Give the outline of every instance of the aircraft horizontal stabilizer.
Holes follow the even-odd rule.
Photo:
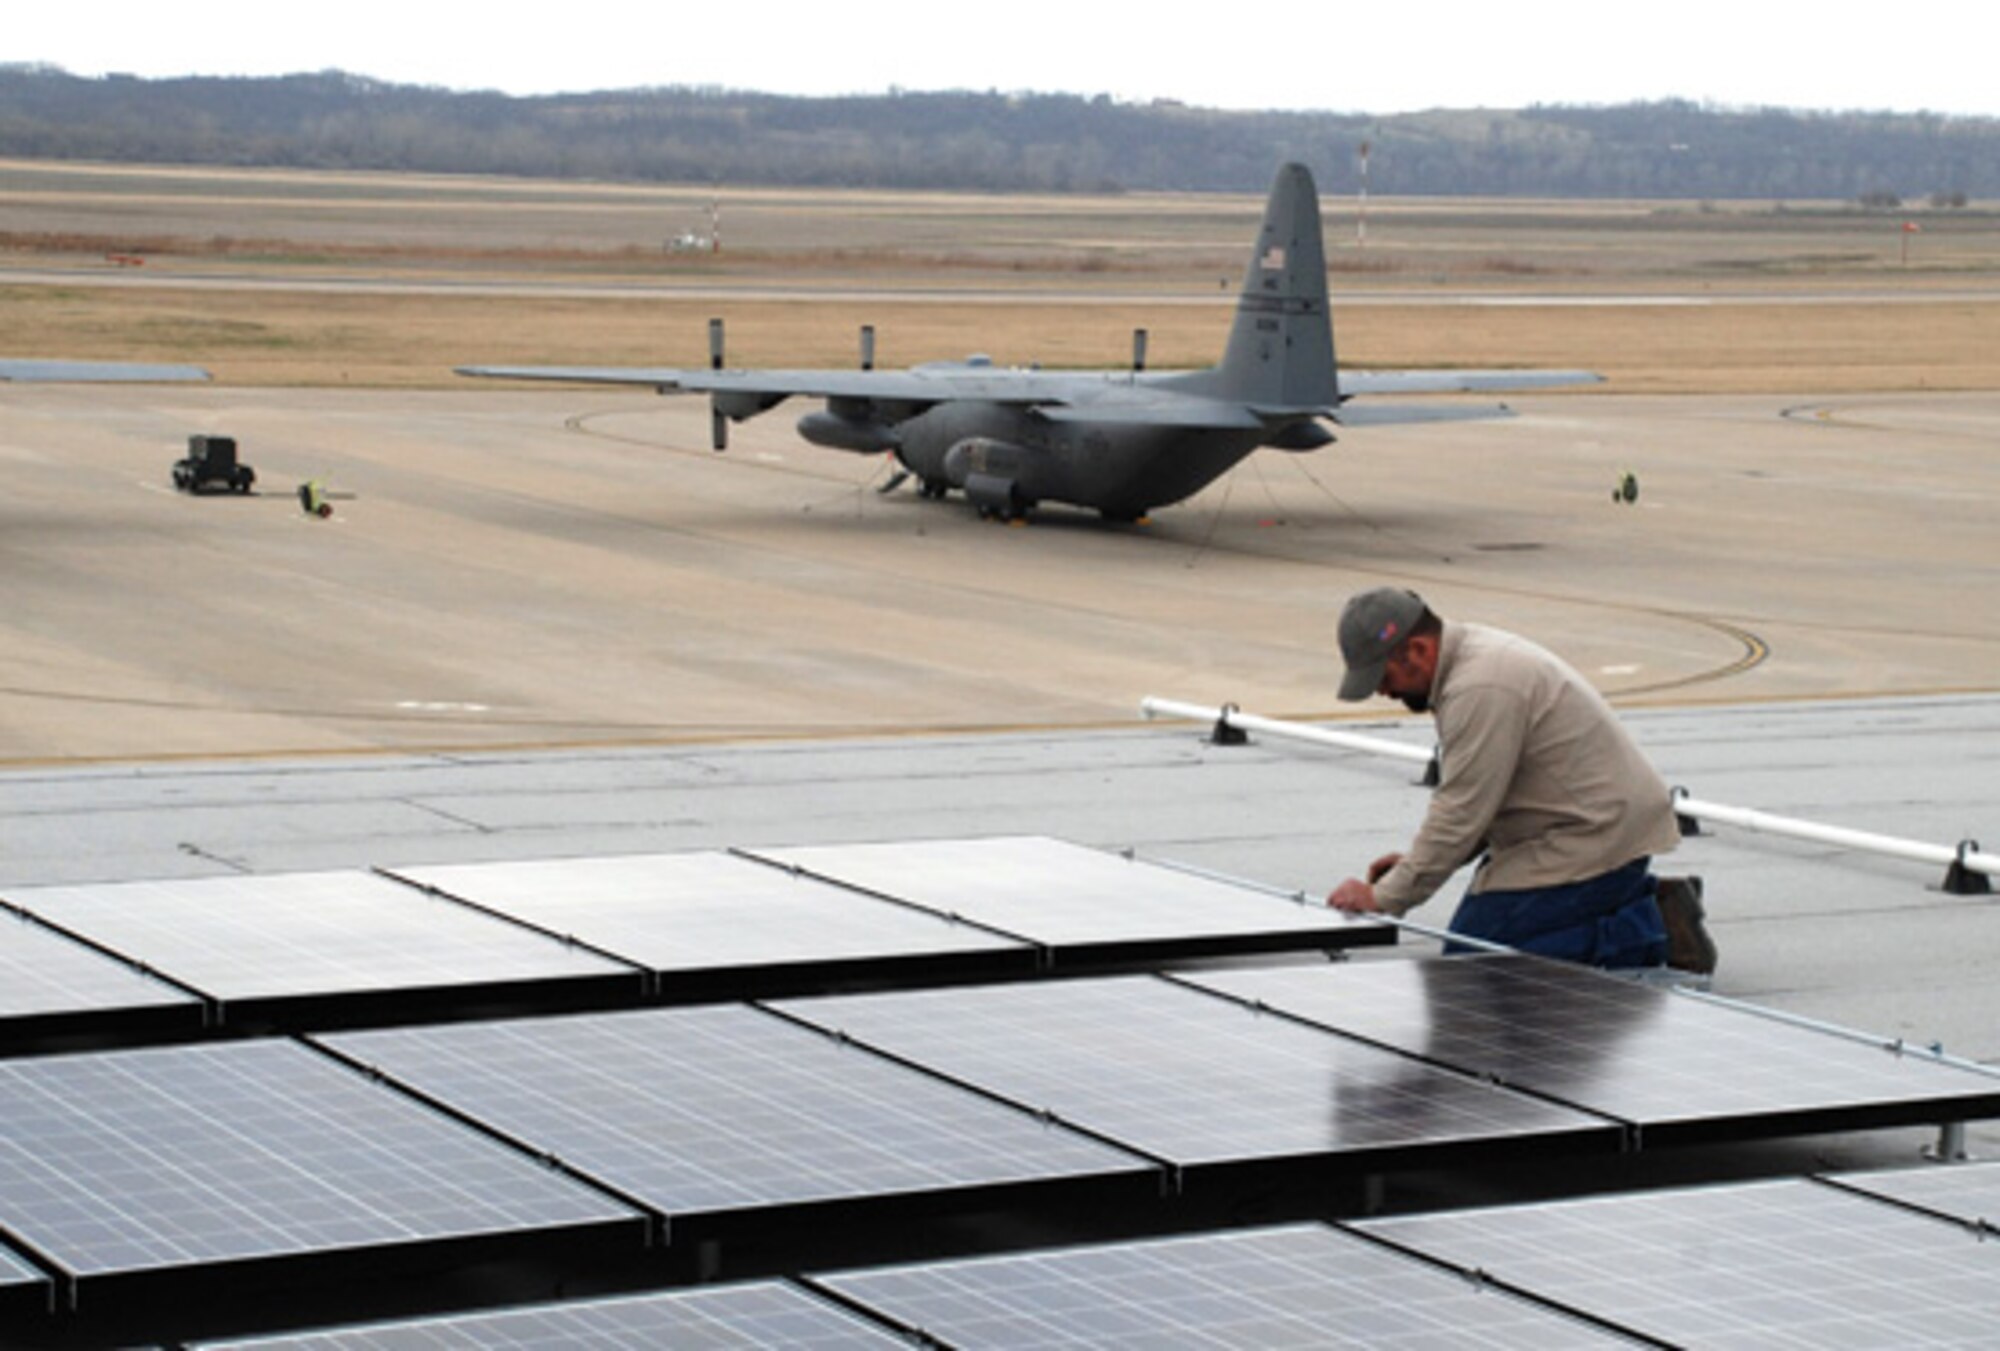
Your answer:
[[[654,369],[598,367],[524,367],[469,366],[456,368],[455,373],[462,376],[497,379],[583,383],[630,384],[665,389],[675,388],[675,378],[689,372],[671,368]]]
[[[0,381],[64,383],[155,383],[208,381],[211,377],[207,370],[195,366],[141,363],[0,358]]]
[[[1386,405],[1371,404],[1364,406],[1347,406],[1332,415],[1335,422],[1346,429],[1411,424],[1485,420],[1515,416],[1514,411],[1505,404],[1412,404]]]
[[[1348,395],[1520,391],[1602,383],[1603,377],[1593,372],[1578,370],[1451,369],[1402,371],[1357,371],[1350,368],[1341,372],[1342,393]]]

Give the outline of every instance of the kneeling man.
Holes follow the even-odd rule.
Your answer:
[[[1413,843],[1370,864],[1366,879],[1349,878],[1332,892],[1328,903],[1346,912],[1401,915],[1427,899],[1461,866],[1479,859],[1470,886],[1449,926],[1452,932],[1543,955],[1603,967],[1673,966],[1698,973],[1712,972],[1717,954],[1702,922],[1698,879],[1655,879],[1650,859],[1677,846],[1680,836],[1670,790],[1594,688],[1558,657],[1523,638],[1486,626],[1441,620],[1415,592],[1385,586],[1351,597],[1340,618],[1339,641],[1347,670],[1338,695],[1353,702],[1378,693],[1435,716],[1440,747],[1440,781]]]

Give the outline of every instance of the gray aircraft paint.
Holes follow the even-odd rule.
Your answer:
[[[1450,406],[1371,408],[1357,419],[1342,408],[1355,393],[1524,389],[1596,380],[1578,371],[1434,371],[1339,375],[1330,318],[1322,229],[1316,187],[1306,167],[1289,163],[1278,170],[1250,258],[1221,364],[1194,373],[1005,371],[982,360],[928,364],[905,370],[722,370],[719,348],[712,368],[463,367],[460,374],[485,377],[652,385],[662,393],[708,393],[713,404],[717,450],[725,447],[727,423],[758,415],[795,395],[821,398],[826,408],[802,417],[797,430],[813,444],[856,453],[890,453],[931,498],[959,491],[980,510],[1012,517],[1047,501],[1078,505],[1124,521],[1190,497],[1261,447],[1307,452],[1333,441],[1325,423],[1382,423],[1500,415],[1505,409]]]

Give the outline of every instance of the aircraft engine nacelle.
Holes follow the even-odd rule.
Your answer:
[[[902,438],[893,425],[869,417],[850,417],[828,411],[816,411],[800,418],[797,425],[798,435],[815,445],[858,453],[876,453],[898,449]]]
[[[1012,479],[975,473],[967,476],[961,486],[968,502],[982,512],[1011,518],[1024,512],[1030,504],[1023,496]]]
[[[727,448],[728,441],[727,426],[730,421],[741,422],[775,406],[786,398],[787,394],[759,391],[716,391],[711,394],[712,447],[719,452]]]
[[[1287,426],[1282,432],[1264,442],[1266,446],[1283,451],[1298,453],[1316,450],[1333,443],[1336,437],[1317,421],[1304,421]]]
[[[757,391],[717,391],[712,394],[711,401],[714,412],[733,421],[743,421],[773,407],[784,399],[786,395]]]
[[[943,467],[947,481],[964,492],[969,502],[982,510],[1008,515],[1016,514],[1036,504],[1047,492],[1048,457],[1043,453],[1020,445],[986,437],[970,437],[954,443],[945,453]]]

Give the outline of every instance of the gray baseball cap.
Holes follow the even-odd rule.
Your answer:
[[[1377,692],[1390,656],[1408,636],[1426,610],[1425,602],[1413,591],[1395,587],[1380,587],[1356,594],[1345,604],[1338,626],[1338,641],[1347,670],[1337,693],[1342,701],[1359,701]]]

